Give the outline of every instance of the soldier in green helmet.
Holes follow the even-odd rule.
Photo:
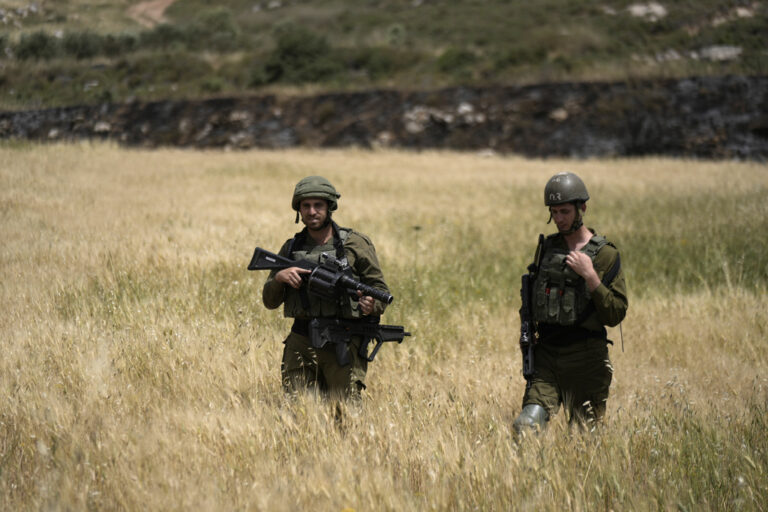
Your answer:
[[[306,286],[302,286],[302,275],[311,272],[297,266],[271,272],[263,288],[263,302],[268,309],[277,309],[282,303],[285,316],[294,319],[290,332],[285,340],[281,369],[283,388],[290,393],[303,389],[310,389],[336,399],[347,398],[359,399],[364,388],[368,361],[357,353],[363,340],[353,336],[349,341],[349,361],[342,365],[331,345],[320,349],[313,348],[309,339],[309,323],[314,318],[328,318],[357,319],[367,315],[381,315],[387,305],[369,296],[363,296],[358,291],[358,297],[345,296],[331,299],[308,293]],[[296,223],[300,218],[305,228],[283,244],[278,255],[291,259],[319,262],[325,253],[347,263],[351,269],[353,278],[371,287],[388,292],[373,244],[367,236],[351,229],[338,226],[332,219],[332,212],[337,209],[340,195],[328,180],[320,176],[309,176],[299,181],[295,188],[292,199],[292,207],[296,212]]]
[[[604,416],[613,370],[609,359],[606,326],[617,326],[625,316],[628,305],[624,275],[621,266],[619,253],[614,244],[582,223],[589,197],[585,184],[576,174],[564,172],[551,177],[545,187],[544,201],[559,232],[540,239],[534,263],[529,269],[533,272],[530,293],[530,309],[535,330],[533,374],[528,380],[523,399],[523,409],[512,425],[518,433],[528,430],[542,430],[563,404],[569,421],[591,428]]]

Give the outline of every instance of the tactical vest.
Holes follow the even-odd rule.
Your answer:
[[[317,317],[359,318],[358,301],[353,301],[350,295],[343,295],[334,300],[321,298],[308,292],[305,284],[299,290],[286,286],[284,305],[284,316],[303,319]],[[343,245],[351,230],[346,228],[340,228],[334,224],[333,236],[329,242],[321,246],[316,246],[307,251],[304,242],[305,236],[299,233],[291,240],[288,257],[294,260],[305,260],[315,263],[319,263],[322,253],[329,253],[339,259],[346,258]],[[352,277],[357,280],[361,278],[352,270]]]
[[[586,314],[591,303],[591,296],[586,286],[585,280],[574,271],[564,262],[569,250],[551,247],[552,239],[558,235],[551,235],[545,241],[541,251],[541,259],[538,272],[533,285],[533,318],[535,322],[565,326],[580,325],[586,318]],[[590,240],[580,251],[588,255],[593,262],[597,254],[604,245],[611,244],[603,236],[595,235]]]

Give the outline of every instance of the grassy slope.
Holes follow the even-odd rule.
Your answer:
[[[163,47],[156,42],[115,56],[84,59],[62,56],[43,61],[4,59],[1,80],[4,92],[0,105],[15,107],[121,100],[133,95],[143,98],[184,97],[217,94],[234,94],[297,86],[325,89],[365,88],[382,86],[427,88],[456,84],[511,83],[575,79],[621,79],[632,77],[763,72],[767,64],[765,27],[768,23],[768,8],[761,4],[746,7],[730,1],[667,2],[668,15],[654,22],[628,14],[629,1],[585,2],[554,0],[527,2],[504,0],[439,2],[328,0],[282,2],[279,8],[268,9],[269,3],[233,0],[215,3],[227,12],[240,35],[226,50],[207,53],[178,40]],[[12,48],[22,35],[39,30],[77,33],[89,29],[104,35],[132,35],[139,39],[148,31],[125,16],[129,2],[80,2],[43,2],[43,13],[17,20],[22,26],[6,25],[5,44]],[[333,49],[327,60],[333,71],[316,78],[265,78],[263,70],[275,45],[275,33],[289,26],[305,28],[326,39]],[[166,13],[175,27],[185,29],[212,10],[212,3],[201,0],[178,0]],[[692,53],[713,45],[735,45],[743,48],[739,59],[720,62],[691,58]],[[681,58],[668,60],[672,50]],[[208,48],[222,42],[205,41]]]
[[[482,157],[468,154],[335,151],[242,152],[127,151],[104,145],[34,145],[0,146],[0,308],[4,354],[0,366],[0,509],[72,508],[166,510],[299,510],[535,509],[539,510],[762,509],[768,497],[766,344],[768,261],[754,234],[767,230],[765,166],[746,163],[709,163],[656,159],[567,161]],[[614,240],[621,249],[630,290],[630,312],[623,325],[624,352],[617,329],[610,330],[615,377],[605,430],[598,436],[567,435],[561,413],[548,434],[518,446],[510,430],[523,391],[517,337],[518,282],[539,231],[548,229],[540,192],[547,177],[565,167],[582,175],[591,191],[587,222]],[[296,229],[288,203],[296,179],[315,172],[329,177],[343,193],[336,220],[371,235],[396,300],[384,319],[406,325],[415,335],[400,346],[386,346],[370,369],[363,410],[348,418],[346,432],[331,427],[331,408],[307,396],[290,402],[280,393],[278,365],[287,320],[259,304],[263,274],[244,271],[254,245],[275,248]]]

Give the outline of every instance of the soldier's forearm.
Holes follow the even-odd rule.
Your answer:
[[[262,299],[265,306],[269,309],[275,309],[281,305],[284,299],[285,291],[285,285],[271,278],[267,280],[264,286],[262,294]]]

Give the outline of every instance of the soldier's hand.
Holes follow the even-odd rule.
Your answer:
[[[585,253],[578,251],[572,251],[566,256],[565,260],[566,264],[580,276],[585,279],[589,291],[592,291],[599,286],[600,282],[599,278],[594,268],[591,258]]]
[[[358,295],[359,307],[362,314],[365,315],[370,315],[373,311],[374,304],[375,300],[369,296],[363,296],[361,291],[357,290]]]
[[[278,272],[275,276],[275,280],[282,283],[297,289],[302,285],[302,274],[307,274],[312,271],[298,267],[289,267]]]

